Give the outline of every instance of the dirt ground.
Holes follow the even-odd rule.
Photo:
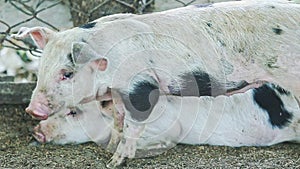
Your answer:
[[[0,168],[72,168],[105,168],[105,164],[110,159],[111,154],[106,152],[94,143],[90,143],[79,145],[68,145],[62,146],[48,144],[44,145],[36,143],[31,135],[32,128],[39,122],[34,120],[24,112],[25,105],[18,105],[14,106],[8,105],[0,105]],[[121,168],[182,168],[300,168],[300,145],[289,143],[285,143],[270,147],[251,147],[233,148],[221,146],[197,146],[179,145],[172,149],[158,156],[141,159],[129,159]]]

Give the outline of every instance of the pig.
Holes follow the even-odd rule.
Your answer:
[[[42,143],[50,142],[56,144],[77,144],[92,141],[103,146],[107,145],[111,134],[113,125],[113,121],[112,116],[106,116],[100,112],[99,102],[93,101],[95,102],[90,102],[83,105],[77,106],[76,108],[70,109],[66,107],[62,108],[58,113],[53,114],[46,120],[42,120],[34,129],[33,135],[36,140]]]
[[[154,107],[153,112],[148,119],[144,132],[137,139],[137,153],[135,157],[143,157],[156,155],[174,146],[178,143],[184,144],[195,145],[205,144],[212,145],[222,145],[234,147],[247,146],[268,146],[287,141],[300,143],[300,108],[294,95],[277,85],[268,82],[260,87],[248,90],[244,93],[239,93],[228,96],[221,95],[216,97],[209,96],[197,97],[184,97],[171,95],[165,96],[161,95],[158,102]],[[112,116],[113,104],[100,105],[99,101],[93,101],[82,105],[75,112],[70,113],[71,110],[58,112],[49,116],[48,119],[44,120],[36,127],[35,134],[37,140],[43,143],[48,142],[53,142],[59,144],[75,143],[78,144],[92,141],[103,146],[104,148],[109,139],[109,132],[113,131]],[[270,100],[270,102],[262,103],[261,100]]]
[[[39,57],[37,57],[33,55],[28,51],[22,53],[22,51],[18,51],[12,48],[8,47],[3,47],[0,51],[0,72],[5,72],[5,74],[11,76],[15,76],[15,82],[23,82],[34,81],[34,77],[37,73],[38,65],[39,61]],[[25,44],[23,42],[12,39],[12,42],[22,47],[25,47]],[[22,77],[21,74],[25,74],[23,73],[25,72],[29,73],[27,77]],[[26,56],[26,60],[22,58],[21,54]],[[12,46],[6,42],[5,42],[4,45],[8,46]],[[37,54],[38,56],[38,53],[34,53]]]
[[[113,129],[114,121],[113,116],[113,112],[115,109],[112,105],[112,100],[105,103],[102,103],[95,101],[84,104],[75,107],[69,108],[65,107],[59,110],[57,113],[53,114],[46,119],[41,121],[34,129],[33,137],[38,141],[42,143],[51,143],[64,145],[65,144],[78,144],[87,142],[92,141],[98,144],[102,147],[111,152],[115,150],[116,146],[120,140],[120,131]]]
[[[207,97],[228,96],[246,92],[254,88],[258,88],[269,82],[277,84],[291,91],[299,100],[300,94],[299,82],[300,40],[299,22],[300,16],[300,5],[283,2],[273,1],[261,2],[242,1],[236,2],[219,3],[205,6],[195,5],[157,13],[143,15],[121,14],[105,17],[76,28],[57,33],[45,27],[23,28],[13,37],[20,39],[30,35],[43,52],[38,77],[37,85],[33,93],[31,102],[26,110],[30,114],[40,119],[47,119],[49,115],[54,114],[63,107],[67,108],[97,100],[101,102],[112,100],[117,110],[114,116],[116,128],[122,133],[122,140],[119,144],[111,162],[112,166],[120,164],[125,157],[135,157],[136,140],[143,132],[145,128],[145,122],[151,115],[153,109],[158,102],[160,96]]]

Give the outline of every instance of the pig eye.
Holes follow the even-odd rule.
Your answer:
[[[76,111],[72,110],[66,115],[69,115],[67,116],[72,115],[74,118],[77,113]]]
[[[73,76],[73,72],[64,72],[63,75],[62,80],[71,79]]]

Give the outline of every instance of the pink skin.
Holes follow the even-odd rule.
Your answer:
[[[115,127],[118,131],[122,132],[123,131],[124,121],[125,115],[124,104],[122,100],[120,95],[116,92],[112,91],[114,92],[112,94],[114,98],[113,103],[115,107],[116,110],[113,115],[115,120]]]
[[[44,120],[48,118],[48,114],[49,115],[51,111],[48,105],[48,102],[46,98],[43,94],[39,93],[38,92],[36,99],[32,100],[28,107],[24,110],[33,117],[40,120]]]
[[[41,124],[37,125],[34,129],[33,137],[39,142],[41,143],[45,143],[46,142],[46,138],[45,134],[41,131],[41,126],[39,125]]]
[[[113,123],[112,116],[114,109],[112,102],[108,101],[102,104],[95,101],[87,103],[75,108],[68,108],[64,106],[57,112],[49,115],[47,119],[41,121],[34,129],[33,136],[38,142],[43,143],[51,142],[56,144],[83,143],[92,141],[98,144],[102,144],[107,145],[107,143],[112,144],[111,146],[118,144],[119,138],[120,137],[116,132],[112,132]]]
[[[46,93],[45,91],[41,92],[37,87],[33,93],[33,95],[31,101],[29,105],[25,110],[26,112],[35,118],[41,120],[46,120],[50,114],[59,110],[63,105],[60,103],[54,102],[57,100],[55,99],[49,99],[51,98],[50,95],[46,95]],[[56,81],[56,83],[59,83],[61,81],[68,80],[70,79],[64,76],[65,70],[61,70],[59,76],[59,77]],[[50,91],[54,89],[48,89]]]

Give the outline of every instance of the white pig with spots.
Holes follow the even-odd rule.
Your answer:
[[[198,5],[157,13],[142,15],[121,14],[105,17],[77,28],[57,33],[43,27],[27,28],[22,28],[14,38],[23,38],[30,35],[39,47],[44,50],[40,65],[37,85],[32,96],[32,100],[26,111],[36,117],[43,119],[65,107],[71,109],[79,105],[95,100],[102,102],[112,100],[117,110],[114,116],[116,128],[121,129],[123,141],[119,144],[110,164],[114,166],[120,164],[125,157],[135,157],[136,140],[143,132],[146,127],[144,121],[150,117],[153,109],[162,95],[172,95],[185,97],[195,96],[199,97],[224,95],[229,96],[263,86],[267,82],[275,83],[290,91],[299,99],[300,95],[300,30],[300,5],[285,2],[271,1],[261,2],[241,1],[206,5]],[[263,109],[271,113],[267,101],[258,99],[257,103]]]
[[[273,84],[268,83],[256,89],[250,89],[244,93],[240,93],[229,96],[221,96],[213,97],[209,96],[199,97],[160,96],[158,103],[154,107],[153,112],[147,120],[146,127],[143,133],[137,140],[137,152],[136,157],[144,157],[158,154],[174,146],[178,143],[194,145],[204,144],[215,145],[222,145],[234,147],[247,146],[268,146],[287,141],[292,142],[300,142],[300,108],[294,95],[282,88]],[[94,142],[106,148],[111,139],[111,135],[115,132],[113,126],[113,115],[114,106],[111,102],[101,105],[98,101],[93,101],[86,104],[78,106],[75,110],[63,109],[56,113],[49,116],[48,119],[41,121],[35,129],[34,135],[38,141],[43,143],[48,142],[59,144]],[[281,100],[277,103],[271,103],[272,106],[279,107],[279,111],[271,114],[259,106],[259,98],[262,94],[268,100]]]

